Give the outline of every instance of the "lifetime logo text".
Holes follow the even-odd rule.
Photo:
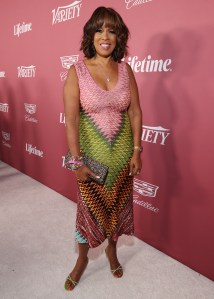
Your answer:
[[[19,35],[32,30],[32,23],[27,23],[26,25],[24,21],[22,24],[18,23],[18,24],[14,26],[14,36],[16,36],[16,34],[19,38]]]
[[[35,77],[36,67],[32,65],[30,66],[22,66],[18,67],[18,77],[21,78],[21,77],[26,78]]]
[[[52,21],[52,25],[66,21],[80,16],[80,9],[82,4],[82,0],[78,0],[80,1],[75,1],[71,4],[66,6],[59,7],[56,9],[52,10],[53,17]]]
[[[34,148],[31,144],[27,144],[26,142],[26,150],[29,154],[33,154],[40,157],[43,157],[43,153],[44,155],[43,151],[39,150],[35,147]]]
[[[161,60],[155,59],[151,59],[151,55],[148,55],[147,57],[142,60],[143,61],[138,60],[138,56],[128,57],[128,61],[127,62],[131,67],[133,71],[137,73],[140,72],[165,72],[172,71],[172,70],[169,66],[171,65],[172,61],[171,59],[165,59],[167,60],[159,59]]]

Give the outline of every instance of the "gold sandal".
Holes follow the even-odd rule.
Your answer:
[[[65,285],[64,286],[67,291],[72,291],[77,285],[79,283],[75,281],[71,278],[70,274],[69,274],[65,282]],[[71,287],[70,289],[68,286],[68,282],[71,282],[72,284],[69,283],[69,284]]]
[[[115,278],[119,278],[123,276],[123,269],[121,265],[120,265],[115,269],[111,269],[111,271],[113,275]],[[105,248],[105,252],[108,259],[109,259],[107,253],[106,249]]]
[[[71,278],[70,274],[69,274],[65,282],[64,286],[65,290],[70,291],[72,291],[78,284],[79,283],[75,281]],[[86,263],[85,267],[82,272],[81,275],[81,277],[85,269],[86,268],[89,261],[89,259],[87,259],[87,263]]]
[[[117,268],[113,270],[111,268],[111,271],[114,277],[119,278],[123,276],[123,269],[121,265],[119,265],[118,268]]]

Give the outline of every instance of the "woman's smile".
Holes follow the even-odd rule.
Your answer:
[[[110,48],[111,44],[109,43],[101,43],[100,46],[104,49],[108,50]]]
[[[112,28],[106,27],[103,24],[102,28],[99,29],[95,32],[94,37],[94,46],[98,54],[104,53],[110,55],[114,51],[116,44],[117,37],[115,32]],[[100,52],[101,50],[101,53]]]

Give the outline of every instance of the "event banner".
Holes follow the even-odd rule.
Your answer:
[[[0,4],[0,59],[0,159],[72,200],[77,202],[77,187],[75,175],[64,166],[64,159],[68,148],[65,131],[65,119],[63,103],[63,87],[70,66],[84,58],[80,45],[84,25],[95,9],[99,6],[109,6],[119,12],[130,31],[128,54],[124,59],[132,68],[137,82],[143,115],[142,140],[143,151],[142,155],[143,165],[141,173],[134,178],[134,191],[135,235],[139,238],[177,260],[208,277],[214,280],[214,241],[211,230],[214,224],[213,164],[214,141],[212,137],[213,117],[213,67],[211,62],[214,50],[213,31],[214,21],[213,16],[214,4],[212,0],[201,1],[143,0],[55,0],[49,1],[23,0],[15,1],[9,0]]]

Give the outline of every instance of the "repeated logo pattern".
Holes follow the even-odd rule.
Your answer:
[[[3,112],[8,113],[9,111],[9,104],[5,103],[0,103],[0,112]]]
[[[152,143],[164,145],[166,145],[166,139],[169,137],[170,133],[170,129],[166,129],[160,126],[155,127],[143,125],[142,137],[142,141]]]
[[[29,144],[27,142],[25,148],[26,152],[29,152],[27,153],[35,155],[42,158],[43,158],[44,152],[41,150],[37,149],[37,147],[32,145],[33,144]]]
[[[36,105],[35,104],[31,104],[25,103],[24,106],[25,104],[25,109],[27,113],[32,114],[36,113]]]
[[[36,123],[38,123],[38,119],[32,116],[32,115],[36,113],[37,108],[36,104],[34,104],[24,103],[26,113],[25,116],[25,121]]]
[[[148,54],[142,57],[133,54],[132,56],[129,56],[124,59],[131,67],[136,74],[145,73],[170,73],[173,69],[173,62],[170,57],[162,59],[160,57],[156,58],[154,54]],[[71,0],[72,3],[59,6],[52,10],[52,24],[51,28],[55,28],[57,24],[64,23],[80,17],[83,0]],[[112,124],[112,129],[108,131],[104,124],[102,126],[102,119],[98,118],[95,114],[87,118],[89,132],[91,132],[91,124],[96,127],[100,134],[110,142],[112,142],[120,131],[121,127],[125,128],[127,124],[124,118],[124,116],[118,119],[116,117],[111,120]],[[154,126],[144,125],[142,133],[142,142],[159,146],[166,146],[171,134],[170,129],[164,128],[161,126]],[[142,200],[145,197],[152,199],[156,198],[159,187],[147,182],[136,179],[134,181],[134,190],[136,194],[134,196],[134,202],[137,204],[152,210],[148,203]],[[63,70],[60,74],[61,81],[65,81],[69,69],[71,65],[76,64],[79,60],[79,54],[74,54],[72,55],[60,56],[60,63],[63,69]],[[21,41],[21,36],[28,36],[28,32],[32,32],[35,28],[31,22],[20,22],[13,26],[12,35],[18,37],[17,42]],[[32,103],[26,103],[25,101],[24,106],[25,111],[24,118],[26,122],[38,123],[37,114],[37,105]],[[32,65],[28,64],[24,65],[18,66],[18,78],[35,78],[37,67]],[[150,3],[155,0],[123,0],[127,10],[145,7],[141,5]],[[36,156],[43,157],[44,155],[43,151],[32,144],[33,140],[28,143],[26,141],[25,149],[28,153]],[[11,116],[10,109],[14,114],[13,105],[11,107],[1,99],[0,108],[0,113],[6,118]],[[2,142],[7,148],[11,147],[10,142],[10,134],[5,127],[2,133]],[[115,177],[106,182],[109,189],[112,183],[120,172],[121,171],[115,169]],[[64,112],[59,112],[59,123],[65,125],[65,116]],[[120,153],[120,159],[115,160],[118,166],[122,156],[124,160],[123,154],[117,146],[116,142],[114,151]],[[0,78],[4,78],[9,75],[8,70],[0,70]],[[86,115],[84,115],[83,120],[86,121]],[[47,13],[50,18],[50,9]],[[103,147],[104,145],[105,141],[101,141]],[[64,168],[64,155],[62,165]]]
[[[23,22],[22,24],[18,23],[19,24],[14,25],[14,36],[18,36],[19,38],[20,34],[21,34],[31,31],[32,31],[32,23],[27,23]]]
[[[32,65],[28,66],[19,66],[18,69],[18,78],[30,78],[35,77],[36,69],[36,67]]]
[[[153,72],[167,72],[172,71],[171,65],[172,63],[172,59],[169,58],[164,60],[162,59],[152,59],[152,57],[151,55],[147,55],[143,60],[139,60],[139,57],[137,56],[128,56],[130,57],[126,58],[127,62],[135,73],[144,72],[148,73]]]
[[[6,72],[4,71],[0,71],[0,78],[5,78],[5,74]]]
[[[70,20],[80,16],[80,11],[82,4],[82,0],[78,0],[80,1],[75,1],[69,5],[58,7],[57,9],[53,9],[52,12],[53,17],[52,20],[52,25]]]
[[[151,0],[125,0],[126,8],[126,9],[130,9],[134,7],[135,6],[136,6],[147,3],[153,1]]]
[[[156,194],[159,187],[149,183],[143,181],[135,178],[134,181],[134,190],[141,195],[151,197],[156,197]]]
[[[139,206],[144,208],[150,211],[155,213],[159,213],[160,209],[159,208],[154,206],[153,204],[143,200],[141,196],[141,198],[139,198],[139,195],[134,195],[133,198],[134,199],[133,202],[134,203]]]
[[[4,140],[9,141],[10,139],[10,133],[2,131],[2,136]]]
[[[60,75],[61,81],[67,80],[66,79],[68,71],[69,67],[78,61],[79,57],[79,55],[72,55],[70,56],[64,56],[60,57],[61,63],[63,68],[67,69],[66,70],[65,72],[61,72]]]
[[[11,148],[11,144],[9,143],[11,138],[11,136],[9,132],[2,131],[1,134],[2,132],[2,142],[3,146],[8,147],[6,148]]]
[[[65,114],[64,113],[60,113],[60,122],[59,120],[60,124],[65,124]]]
[[[134,178],[134,188],[133,188],[136,193],[135,195],[134,193],[134,198],[133,202],[138,205],[147,209],[153,212],[157,213],[159,212],[159,208],[156,207],[152,204],[144,201],[143,198],[144,197],[156,198],[157,192],[159,188],[159,187],[150,183],[140,180],[141,179]]]

